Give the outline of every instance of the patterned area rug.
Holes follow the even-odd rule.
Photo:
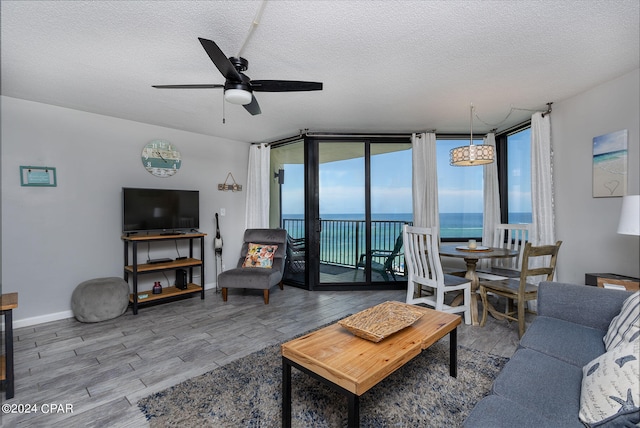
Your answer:
[[[449,377],[449,344],[438,342],[360,397],[361,427],[459,427],[475,404],[489,392],[491,383],[509,359],[458,346],[458,378]],[[280,345],[273,345],[217,369],[140,400],[138,405],[152,427],[281,427],[281,398],[282,375]],[[292,368],[292,426],[301,428],[318,427],[332,428],[346,426],[347,410],[346,398],[318,381]]]

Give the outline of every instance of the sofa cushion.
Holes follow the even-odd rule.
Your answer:
[[[584,366],[581,392],[579,417],[588,427],[608,427],[629,426],[640,422],[640,359],[640,340],[632,342],[625,342],[592,361]]]
[[[520,342],[520,347],[531,349],[559,359],[580,368],[606,351],[602,339],[606,331],[596,329],[554,318],[538,316],[525,333]]]
[[[580,405],[580,391],[582,379],[582,368],[530,349],[519,349],[513,356],[495,380],[493,386],[493,393],[517,403],[543,418],[555,421],[564,426],[581,426],[578,416]]]
[[[574,424],[568,424],[564,421],[556,421],[545,418],[539,413],[523,406],[522,405],[507,398],[496,395],[491,395],[484,398],[479,402],[475,406],[465,421],[463,427],[468,428],[511,428],[515,427],[522,428],[570,428],[574,426],[577,428],[584,428],[577,418]]]
[[[627,291],[606,289],[600,287],[554,282],[543,282],[539,284],[538,295],[538,315],[548,317],[560,319],[582,325],[601,330],[606,332],[612,319],[619,314],[624,301],[631,293]]]
[[[278,245],[273,245],[249,243],[247,253],[245,257],[245,260],[242,266],[244,268],[271,268],[272,266],[274,256],[278,248]]]
[[[604,339],[606,349],[609,351],[624,342],[630,342],[638,339],[640,335],[640,291],[637,291],[625,300],[623,304],[619,315],[613,318]]]

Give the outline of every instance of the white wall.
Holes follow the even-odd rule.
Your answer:
[[[245,192],[220,192],[216,185],[223,182],[228,172],[232,172],[238,182],[246,186],[246,181],[249,144],[119,119],[1,96],[2,130],[2,292],[19,292],[19,307],[13,312],[17,327],[71,316],[70,297],[77,284],[88,279],[107,276],[123,276],[123,244],[121,240],[121,187],[136,187],[200,190],[200,230],[208,234],[205,240],[206,282],[210,288],[216,280],[213,247],[215,231],[214,213],[226,208],[226,216],[220,218],[222,236],[225,242],[224,259],[227,266],[236,264],[244,226]],[[143,168],[140,157],[143,146],[156,137],[174,142],[182,153],[183,166],[175,176],[167,178],[155,178]],[[21,187],[19,170],[20,165],[49,166],[57,168],[57,188]],[[174,244],[152,246],[151,257],[176,257]],[[145,275],[143,284],[159,280],[166,284],[164,276]],[[169,279],[174,281],[174,274],[168,273]]]
[[[584,283],[584,273],[615,273],[636,277],[640,276],[640,237],[616,234],[622,198],[592,198],[592,146],[594,137],[624,129],[628,129],[628,194],[638,194],[640,190],[640,151],[639,147],[640,97],[640,70],[635,71],[571,98],[554,104],[551,118],[552,140],[554,151],[554,163],[556,230],[557,239],[563,240],[558,260],[558,279],[569,282]]]

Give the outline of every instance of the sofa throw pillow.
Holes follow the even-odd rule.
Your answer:
[[[583,367],[582,390],[581,388],[579,418],[587,427],[609,427],[632,426],[640,421],[640,340],[629,343],[625,343],[598,357]]]
[[[607,333],[604,338],[605,348],[609,351],[624,342],[630,342],[635,340],[639,340],[640,334],[640,291],[637,291],[626,299],[622,306],[620,314],[613,318],[609,326]]]
[[[248,246],[248,250],[242,267],[247,268],[272,268],[273,258],[279,245],[271,245],[250,243]]]

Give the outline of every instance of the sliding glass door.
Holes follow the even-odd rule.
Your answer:
[[[307,138],[272,148],[271,159],[274,176],[271,195],[271,211],[272,227],[284,227],[290,235],[290,246],[285,277],[288,283],[311,289],[402,288],[406,282],[401,234],[403,224],[412,222],[411,181],[411,145],[407,140],[340,138]]]
[[[412,224],[412,175],[411,160],[412,152],[410,143],[400,144],[370,143],[370,201],[371,221],[370,225],[371,237],[371,283],[400,282],[406,281],[404,265],[402,234],[402,228],[404,224]]]
[[[356,267],[363,263],[366,252],[366,236],[364,227],[366,219],[366,181],[365,142],[331,141],[319,141],[317,145],[319,162],[318,167],[318,208],[320,221],[319,244],[319,284],[362,283],[366,282]]]
[[[270,188],[270,228],[283,228],[287,230],[289,237],[284,281],[290,284],[307,287],[308,282],[306,278],[307,264],[305,229],[305,148],[304,140],[300,139],[271,148],[270,158],[272,182]]]

